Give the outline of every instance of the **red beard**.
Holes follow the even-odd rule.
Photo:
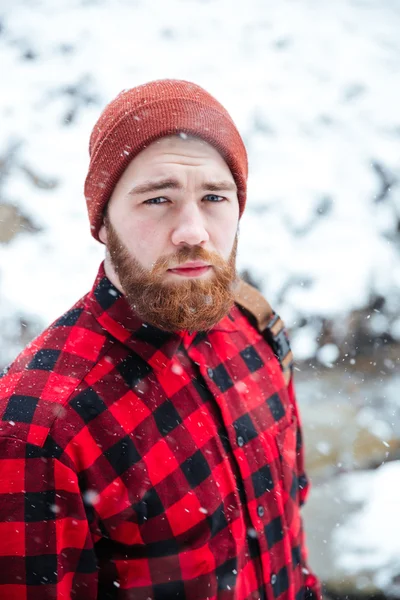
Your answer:
[[[218,253],[211,253],[198,246],[181,248],[174,254],[157,260],[153,268],[149,271],[143,268],[137,260],[131,256],[110,222],[106,218],[107,238],[107,245],[113,267],[119,278],[123,292],[132,309],[143,321],[161,329],[173,332],[186,330],[193,331],[203,331],[209,329],[223,318],[230,310],[234,302],[234,284],[236,280],[236,267],[237,237],[228,261],[224,261]],[[206,279],[187,279],[180,282],[164,283],[162,279],[168,269],[187,262],[201,260],[212,266],[214,274]]]

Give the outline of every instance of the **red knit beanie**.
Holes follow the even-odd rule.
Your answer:
[[[131,160],[153,141],[165,136],[182,133],[199,137],[213,146],[219,151],[229,167],[237,185],[240,211],[241,216],[245,205],[248,168],[247,153],[239,133],[231,117],[222,105],[206,91],[194,83],[178,80],[158,80],[121,92],[104,110],[93,129],[90,139],[90,164],[85,183],[85,193],[92,235],[99,241],[98,233],[103,221],[103,212],[116,184]]]

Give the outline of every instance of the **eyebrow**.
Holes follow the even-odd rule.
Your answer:
[[[144,194],[158,191],[166,189],[182,189],[182,185],[178,180],[170,178],[159,180],[158,181],[150,180],[133,187],[129,192],[129,195]],[[237,191],[237,187],[234,182],[227,180],[220,181],[214,181],[204,182],[201,187],[203,191],[210,191],[214,192],[225,191]]]

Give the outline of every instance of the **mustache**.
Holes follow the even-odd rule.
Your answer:
[[[170,268],[172,268],[190,261],[201,260],[211,265],[217,269],[222,269],[226,264],[223,258],[217,253],[208,251],[199,246],[187,246],[181,248],[173,254],[158,259],[154,264],[151,270],[151,275],[158,275],[163,273]]]

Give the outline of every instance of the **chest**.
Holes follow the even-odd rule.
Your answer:
[[[128,356],[111,372],[96,384],[97,394],[109,397],[110,406],[91,425],[91,436],[102,452],[84,471],[85,485],[96,492],[96,508],[108,537],[127,546],[145,549],[146,553],[175,554],[187,548],[202,547],[216,536],[224,535],[224,546],[245,544],[247,527],[263,530],[263,513],[283,513],[295,481],[296,426],[280,367],[270,348],[257,332],[238,331],[234,333],[218,332],[182,343],[164,370],[149,369],[132,354]]]

